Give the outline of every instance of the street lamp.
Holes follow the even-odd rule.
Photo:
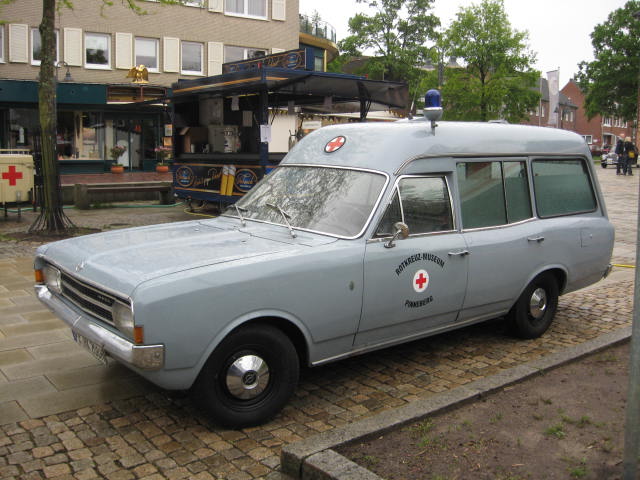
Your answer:
[[[437,66],[434,66],[432,61],[429,57],[421,68],[423,70],[428,71],[432,71],[437,69],[438,73],[438,88],[441,88],[444,82],[444,72],[445,68],[462,68],[457,62],[457,58],[454,56],[450,56],[447,64],[445,66],[444,59],[439,55],[439,60]]]

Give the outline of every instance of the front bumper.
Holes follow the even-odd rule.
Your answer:
[[[38,299],[44,304],[58,317],[68,324],[73,331],[100,346],[113,358],[121,362],[143,370],[157,370],[162,368],[164,364],[164,345],[137,345],[128,340],[123,338],[97,323],[83,313],[79,313],[50,292],[46,285],[35,285],[35,291]]]

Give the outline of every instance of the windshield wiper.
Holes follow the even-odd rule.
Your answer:
[[[286,224],[289,229],[292,238],[296,238],[296,234],[293,229],[289,221],[290,215],[283,210],[280,206],[268,203],[266,203],[266,206],[277,210],[282,216]]]
[[[235,209],[241,221],[241,224],[243,227],[246,226],[246,222],[241,212],[245,212],[249,211],[245,208],[237,206],[235,203],[231,205],[235,208]]]

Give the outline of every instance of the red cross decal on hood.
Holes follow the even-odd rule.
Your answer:
[[[346,142],[346,138],[343,136],[337,136],[331,140],[326,144],[324,149],[326,153],[332,153],[340,149]]]

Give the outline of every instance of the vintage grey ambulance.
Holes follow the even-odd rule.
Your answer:
[[[392,123],[362,123],[325,127],[304,138],[268,176],[218,218],[120,230],[68,239],[40,247],[35,262],[38,298],[69,325],[77,342],[101,358],[113,358],[165,389],[193,389],[216,421],[225,426],[240,427],[264,422],[281,410],[296,387],[300,365],[318,365],[503,316],[521,338],[534,338],[544,333],[552,322],[560,296],[598,281],[608,274],[614,238],[588,147],[580,136],[564,130],[504,124],[438,122],[417,119]]]

